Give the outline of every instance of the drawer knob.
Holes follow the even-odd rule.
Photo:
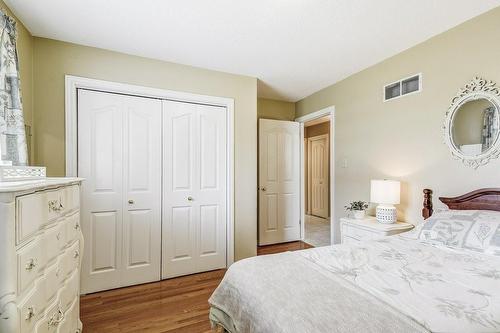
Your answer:
[[[62,310],[59,308],[57,312],[49,319],[48,324],[49,328],[51,326],[57,326],[62,322],[64,318],[64,314]]]
[[[36,267],[36,260],[33,258],[31,258],[31,260],[30,258],[26,264],[25,268],[27,271],[31,271],[32,269]]]
[[[194,201],[194,198],[190,196],[188,196],[187,200],[190,201]]]
[[[32,307],[28,307],[28,312],[25,318],[26,321],[30,320],[31,318],[35,317],[35,314],[34,307],[30,306]]]
[[[49,200],[48,203],[49,212],[59,212],[64,208],[62,204],[57,200]]]
[[[128,200],[128,204],[134,204],[135,203],[134,200],[130,199]]]
[[[57,200],[49,200],[48,202],[48,206],[49,212],[56,211],[57,211]]]
[[[74,253],[74,257],[75,259],[79,257],[79,252],[77,249]]]
[[[76,223],[74,227],[75,230],[78,230],[80,227],[79,223]]]

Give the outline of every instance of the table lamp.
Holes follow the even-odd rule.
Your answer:
[[[379,204],[376,208],[376,218],[379,223],[389,224],[397,222],[397,212],[394,204],[400,204],[400,182],[392,180],[371,180],[371,202]]]

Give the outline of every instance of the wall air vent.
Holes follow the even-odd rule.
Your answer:
[[[398,98],[403,96],[420,92],[422,89],[422,74],[417,74],[412,76],[411,76],[389,84],[384,87],[383,93],[384,98],[384,102],[390,100]]]

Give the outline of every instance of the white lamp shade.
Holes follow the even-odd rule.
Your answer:
[[[371,180],[371,191],[370,198],[372,203],[387,204],[391,205],[400,203],[400,182],[392,180]]]

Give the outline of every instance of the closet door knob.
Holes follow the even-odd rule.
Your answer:
[[[193,197],[190,196],[186,199],[189,201],[194,201]]]
[[[129,204],[134,204],[134,200],[130,199],[128,201]]]

